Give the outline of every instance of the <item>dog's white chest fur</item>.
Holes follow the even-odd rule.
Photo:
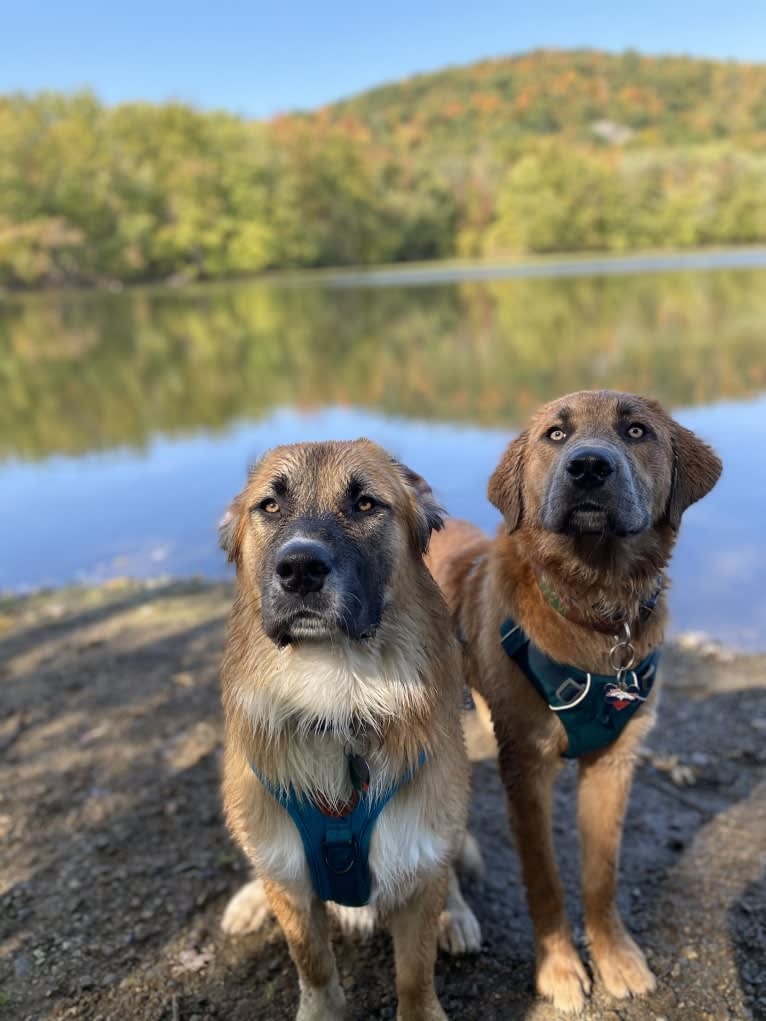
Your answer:
[[[349,640],[340,639],[333,645],[313,647],[307,643],[289,646],[282,651],[269,677],[254,682],[245,677],[233,694],[243,710],[260,732],[276,735],[286,727],[307,735],[315,731],[319,722],[337,734],[350,733],[361,724],[373,731],[388,719],[406,719],[410,713],[423,708],[426,698],[425,690],[419,679],[421,664],[413,659],[412,649],[392,641],[384,648],[362,646]]]
[[[377,798],[395,782],[383,748],[376,744],[375,731],[387,718],[404,719],[427,698],[408,649],[389,648],[385,654],[361,649],[342,643],[331,648],[291,647],[285,650],[277,673],[265,685],[243,686],[235,693],[241,707],[261,732],[275,735],[288,726],[292,736],[278,765],[278,783],[340,804],[349,797],[348,749],[361,722],[370,734],[371,750],[367,755],[371,770],[370,795]],[[417,879],[447,860],[450,850],[446,840],[424,822],[422,798],[417,795],[418,773],[398,790],[377,819],[371,839],[369,861],[373,879],[372,903],[393,903],[407,898]],[[311,880],[302,840],[288,812],[282,808],[269,832],[253,834],[253,850],[259,873],[287,885],[309,885]],[[317,720],[327,729],[317,734]]]

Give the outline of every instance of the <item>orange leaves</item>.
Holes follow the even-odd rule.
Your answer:
[[[471,103],[474,108],[485,113],[489,113],[500,110],[503,104],[501,97],[495,93],[487,92],[476,92],[471,97]]]

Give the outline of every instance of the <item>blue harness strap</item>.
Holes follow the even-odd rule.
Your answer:
[[[401,786],[407,783],[427,759],[425,751],[421,751],[417,764],[389,789],[376,799],[371,798],[368,792],[360,793],[357,803],[348,814],[338,817],[327,815],[311,799],[299,797],[291,786],[287,792],[271,784],[251,762],[251,769],[260,782],[290,815],[301,837],[314,888],[320,900],[356,907],[369,903],[372,890],[372,878],[369,865],[369,849],[372,836],[379,815]]]
[[[627,685],[619,684],[617,675],[601,675],[558,663],[535,646],[521,628],[510,617],[500,627],[501,643],[508,656],[513,659],[553,712],[557,713],[566,731],[568,742],[564,757],[575,758],[608,746],[618,737],[628,722],[648,697],[653,687],[660,654],[657,649],[624,675],[631,680]]]

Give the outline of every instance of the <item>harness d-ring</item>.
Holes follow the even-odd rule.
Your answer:
[[[555,712],[561,712],[572,708],[576,706],[584,700],[590,691],[592,680],[590,671],[589,673],[588,671],[586,684],[577,698],[565,705],[559,706],[555,706],[549,703],[549,708]]]
[[[348,874],[353,868],[356,862],[358,854],[358,845],[356,837],[354,836],[345,845],[351,849],[351,855],[347,865],[343,868],[336,868],[328,859],[328,843],[325,839],[322,843],[323,861],[329,871],[335,875],[339,876]],[[333,845],[339,847],[344,845]]]

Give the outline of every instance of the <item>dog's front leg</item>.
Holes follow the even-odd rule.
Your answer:
[[[556,864],[553,844],[552,821],[553,784],[559,768],[558,754],[540,759],[538,749],[525,747],[521,741],[505,742],[500,740],[499,765],[508,796],[509,814],[521,862],[523,877],[534,928],[536,959],[536,985],[539,993],[552,1000],[557,1010],[574,1012],[581,1009],[591,987],[590,978],[573,944],[570,926],[565,913],[563,889]]]
[[[327,913],[325,906],[313,893],[305,897],[297,896],[278,884],[264,880],[266,895],[287,940],[291,956],[297,967],[300,983],[300,1001],[296,1021],[338,1021],[342,1017],[345,1000],[339,981],[330,942]]]
[[[626,930],[620,917],[616,903],[617,872],[623,822],[635,764],[636,735],[629,732],[636,725],[632,723],[615,745],[602,752],[593,754],[580,761],[578,816],[582,854],[582,885],[587,935],[592,957],[610,994],[619,998],[651,992],[655,987],[656,981],[645,960],[643,953]]]
[[[434,982],[434,972],[437,949],[439,916],[444,906],[447,887],[447,869],[444,868],[420,888],[418,892],[402,907],[395,910],[390,917],[390,926],[394,947],[398,1004],[397,1021],[446,1021],[446,1016],[437,998]]]

